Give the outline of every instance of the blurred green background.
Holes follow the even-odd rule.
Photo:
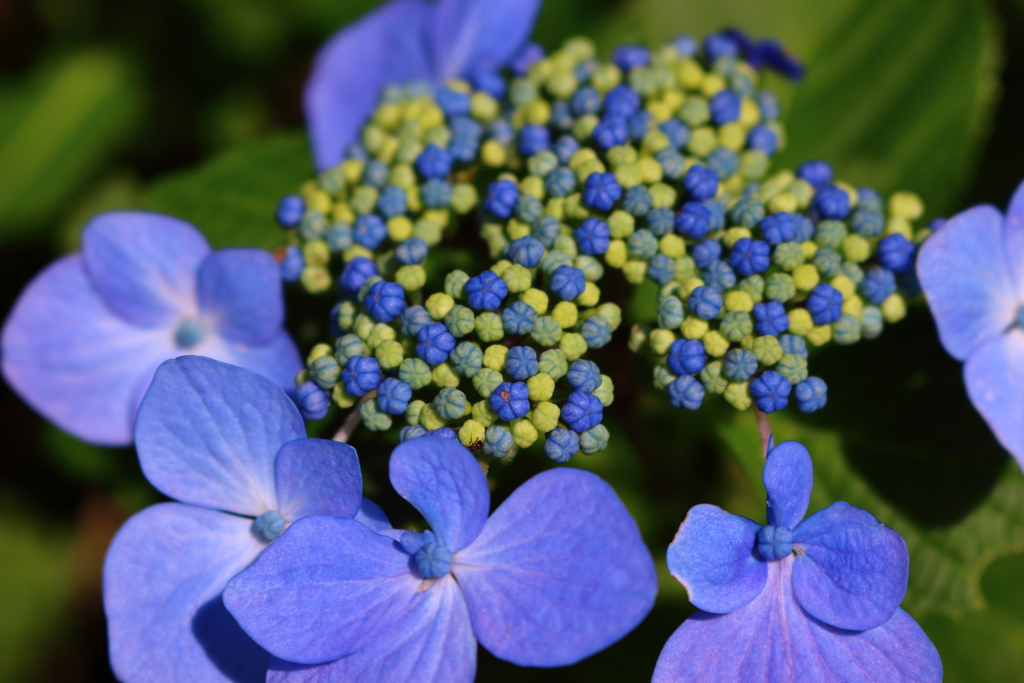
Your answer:
[[[316,48],[332,31],[376,4],[368,0],[0,0],[0,310],[7,311],[26,282],[55,256],[76,248],[79,229],[92,214],[112,208],[148,207],[195,221],[216,245],[283,243],[271,216],[276,199],[311,175],[300,110],[300,91]],[[604,52],[623,40],[661,41],[684,31],[699,35],[733,24],[756,36],[777,36],[807,65],[808,78],[799,88],[771,79],[785,106],[789,140],[776,168],[817,156],[833,163],[840,177],[887,192],[905,188],[922,194],[932,218],[984,201],[1003,207],[1024,171],[1024,1],[938,0],[547,0],[535,36],[549,48],[575,33],[593,36]],[[779,438],[802,438],[816,459],[814,510],[840,498],[866,508],[903,534],[911,551],[911,581],[904,607],[921,622],[942,653],[948,681],[1019,682],[1024,663],[1024,479],[965,400],[959,366],[939,348],[927,310],[919,305],[878,340],[818,353],[813,368],[831,385],[830,405],[811,419],[792,412],[772,420]],[[132,451],[88,447],[48,426],[3,385],[0,469],[0,681],[109,682],[99,579],[105,545],[125,517],[160,497],[141,477]],[[650,364],[622,353],[625,327],[595,360],[615,379],[616,401],[606,415],[614,436],[606,453],[573,459],[611,481],[636,517],[665,577],[657,608],[645,623],[621,643],[576,667],[551,671],[518,669],[481,652],[479,681],[648,681],[662,644],[690,611],[684,591],[664,573],[664,550],[690,506],[705,501],[763,520],[760,460],[753,416],[711,401],[696,415],[674,410],[650,386]],[[384,475],[388,445],[362,432],[354,440],[367,470],[368,490],[401,525],[410,511],[390,491]],[[542,454],[525,451],[509,466],[494,466],[498,500],[547,462]],[[321,306],[290,293],[290,324],[305,349],[326,333],[317,323],[296,324]],[[640,295],[628,307],[634,323],[654,316]]]

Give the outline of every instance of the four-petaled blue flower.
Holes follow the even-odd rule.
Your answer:
[[[566,402],[561,409],[561,417],[570,429],[578,433],[582,433],[600,424],[603,417],[603,405],[596,395],[574,390],[569,396]]]
[[[198,229],[180,219],[148,212],[109,212],[93,218],[82,232],[82,252],[62,257],[37,275],[20,295],[6,321],[0,339],[3,375],[9,384],[32,407],[62,429],[87,442],[113,446],[129,445],[138,406],[160,362],[183,354],[202,355],[246,367],[292,391],[294,374],[303,367],[296,346],[283,328],[284,312],[280,268],[271,255],[260,249],[232,248],[213,251]]]
[[[674,221],[674,229],[684,236],[695,239],[701,239],[707,235],[710,229],[712,216],[710,211],[703,203],[696,201],[690,201],[685,203]]]
[[[381,371],[379,363],[375,357],[355,356],[349,360],[342,372],[341,378],[347,392],[353,396],[360,397],[377,388],[381,381]]]
[[[713,198],[717,195],[719,184],[719,179],[718,175],[714,170],[698,165],[694,165],[687,172],[683,178],[683,186],[688,191],[692,198],[699,201]]]
[[[528,386],[523,382],[518,381],[514,382],[503,382],[497,386],[488,398],[489,407],[496,412],[502,421],[510,422],[525,416],[530,409]]]
[[[668,550],[668,571],[684,585],[691,601],[700,611],[685,621],[664,646],[652,683],[736,683],[742,681],[873,681],[879,683],[938,683],[943,677],[938,652],[915,621],[899,607],[907,587],[909,559],[904,539],[863,510],[838,501],[801,522],[809,503],[813,479],[811,456],[801,444],[791,441],[776,445],[768,454],[762,478],[768,495],[766,527],[708,504],[692,507]]]
[[[767,270],[770,264],[770,250],[769,242],[742,237],[735,243],[729,257],[729,264],[740,276],[745,278],[756,273],[761,273]]]
[[[404,310],[406,306],[404,289],[396,283],[381,280],[374,283],[370,288],[363,302],[367,309],[379,322],[386,323],[390,322],[399,316]]]
[[[842,315],[843,294],[838,290],[827,283],[819,283],[812,290],[806,302],[806,307],[816,325],[822,325],[836,322]]]
[[[779,373],[773,370],[768,370],[751,382],[749,390],[758,409],[764,413],[770,413],[784,409],[788,404],[788,398],[792,389],[791,383]]]
[[[468,280],[465,285],[465,292],[467,296],[469,307],[475,310],[487,310],[492,311],[498,309],[508,293],[508,285],[496,274],[490,270],[486,270],[478,275]]]
[[[438,322],[425,326],[420,329],[417,335],[418,342],[416,347],[417,355],[430,365],[436,365],[444,362],[456,345],[455,337],[450,333],[444,323]]]
[[[990,205],[975,206],[952,217],[922,245],[917,262],[917,273],[937,326],[941,343],[949,354],[964,363],[964,380],[970,400],[988,424],[1001,444],[1024,466],[1024,307],[1024,187],[1023,182],[1013,195],[1005,216]]]
[[[610,228],[605,222],[597,218],[589,217],[574,231],[574,237],[581,253],[589,255],[603,255],[608,249],[610,242]]]
[[[294,523],[246,572],[230,581],[223,602],[245,631],[276,658],[269,663],[273,681],[436,681],[470,683],[475,677],[477,642],[497,657],[522,666],[552,667],[572,664],[611,645],[633,629],[652,608],[658,584],[654,564],[631,517],[610,486],[592,473],[567,467],[538,474],[520,487],[488,518],[490,498],[486,479],[473,454],[454,440],[422,436],[399,445],[390,457],[390,479],[396,491],[422,513],[432,530],[421,533],[388,529],[377,534],[358,522],[329,516],[311,516]]]
[[[514,212],[520,196],[518,188],[511,180],[498,180],[491,183],[483,205],[484,209],[496,217],[504,220],[510,218]]]
[[[303,422],[292,401],[273,383],[249,371],[206,358],[187,356],[161,364],[141,405],[136,426],[136,445],[143,473],[160,492],[176,501],[156,504],[130,518],[115,537],[107,553],[103,579],[104,606],[107,618],[111,666],[120,681],[198,681],[214,683],[262,683],[266,678],[269,655],[245,635],[225,609],[220,596],[228,580],[251,564],[287,526],[307,515],[332,515],[332,519],[353,518],[379,528],[380,509],[363,498],[359,463],[353,447],[337,442],[306,438]]]
[[[342,270],[339,282],[339,286],[343,293],[357,293],[368,278],[378,275],[379,271],[372,260],[363,256],[357,256],[347,263]]]
[[[601,211],[610,211],[616,202],[622,197],[623,191],[614,174],[609,172],[604,173],[594,172],[587,177],[583,194],[583,200],[586,205]],[[592,253],[604,253],[602,251]]]
[[[550,284],[550,289],[555,295],[564,300],[570,301],[582,294],[586,286],[585,275],[581,269],[567,265],[560,265],[552,274]]]

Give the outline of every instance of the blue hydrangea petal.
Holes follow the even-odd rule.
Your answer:
[[[1024,331],[1016,328],[1002,336],[994,339],[976,349],[968,359],[964,367],[964,379],[969,397],[998,440],[1015,459],[1024,466],[1024,382],[1021,377],[1024,366]]]
[[[296,344],[285,329],[281,329],[269,343],[259,346],[254,346],[230,341],[211,334],[207,343],[189,350],[193,353],[199,354],[250,370],[274,382],[290,396],[294,396],[295,388],[294,377],[304,367]],[[177,353],[170,353],[167,355],[173,357]]]
[[[786,441],[776,445],[769,451],[764,467],[762,477],[767,494],[767,517],[769,525],[794,529],[803,518],[809,504],[813,480],[813,467],[810,455],[806,448],[798,442]]]
[[[224,604],[245,632],[274,656],[302,664],[319,664],[332,661],[374,645],[376,640],[388,640],[391,627],[407,612],[422,580],[410,571],[410,557],[392,537],[376,533],[354,520],[315,515],[304,517],[294,523],[260,555],[250,567],[230,580],[223,594]]]
[[[357,514],[362,503],[362,480],[358,457],[354,448],[347,444],[322,439],[300,438],[285,444],[278,453],[275,468],[275,475],[279,513],[289,522],[307,515],[320,514],[351,518]]]
[[[962,361],[979,345],[1003,332],[1016,318],[1018,305],[1010,272],[1006,261],[1002,236],[1003,218],[993,206],[975,206],[951,218],[940,231],[928,239],[922,247],[918,258],[917,273],[937,326],[941,342],[949,354]]]
[[[455,556],[452,567],[466,598],[477,639],[495,656],[522,666],[560,666],[572,664],[612,644],[636,627],[652,608],[657,590],[657,576],[653,561],[631,516],[611,487],[593,473],[563,467],[539,474],[522,485],[496,510],[474,543]]]
[[[172,681],[201,681],[213,683],[263,683],[269,656],[246,635],[225,610],[220,595],[227,581],[247,566],[267,545],[251,533],[252,519],[177,503],[161,503],[146,509],[129,519],[116,535],[108,551],[103,572],[104,609],[107,617],[111,667],[120,681],[148,680],[158,670],[162,679]]]
[[[882,625],[891,619],[906,593],[909,567],[909,554],[902,538],[898,533],[882,524],[869,512],[842,502],[836,502],[806,519],[794,529],[793,542],[798,555],[793,568],[793,588],[797,600],[806,611],[818,619],[835,627],[852,630],[865,630]]]
[[[415,681],[419,683],[472,683],[475,675],[477,647],[464,600],[454,579],[449,576],[433,582],[429,588],[410,600],[408,610],[389,626],[386,637],[381,637],[359,652],[329,663],[310,667],[271,658],[266,683],[323,683],[331,681],[344,681],[348,683],[378,683],[384,681]]]
[[[439,0],[432,16],[431,45],[439,80],[462,77],[471,69],[497,70],[506,65],[523,46],[531,34],[541,2],[537,0]]]
[[[212,252],[199,267],[197,287],[200,308],[203,314],[210,317],[214,330],[223,337],[239,343],[258,346],[268,343],[281,331],[285,316],[280,267],[267,251],[251,248],[229,248]]]
[[[158,327],[172,324],[184,315],[196,315],[196,275],[200,265],[211,251],[205,238],[194,226],[180,219],[155,213],[135,211],[119,211],[100,214],[87,224],[81,235],[83,263],[91,281],[110,310],[127,321],[146,327]]]
[[[652,683],[734,683],[738,681],[762,683],[781,681],[833,681],[840,683],[941,683],[942,665],[937,651],[918,624],[901,609],[885,625],[863,632],[846,631],[829,626],[807,615],[794,598],[790,578],[792,560],[787,558],[770,564],[766,587],[759,597],[739,610],[723,615],[698,612],[685,621],[667,642],[658,660]]]
[[[359,509],[353,519],[374,531],[380,533],[392,529],[392,527],[386,515],[380,507],[368,498],[362,497]]]
[[[275,464],[277,453],[286,442],[305,437],[304,423],[294,404],[276,384],[250,371],[203,357],[185,356],[164,362],[156,372],[153,382],[140,407],[136,425],[136,445],[143,473],[156,488],[168,496],[184,502],[254,517],[277,507]]]
[[[304,90],[304,108],[315,165],[320,172],[341,162],[345,147],[357,140],[361,128],[377,104],[381,89],[388,83],[402,83],[419,79],[430,79],[434,74],[425,35],[432,10],[431,3],[421,0],[390,0],[333,35],[318,52]]]
[[[1018,300],[1024,300],[1024,181],[1016,188],[1007,208],[1003,230],[1003,244],[1005,257],[1012,277],[1016,285],[1015,291],[1018,295]]]
[[[767,563],[755,556],[756,537],[761,525],[746,518],[726,512],[713,505],[701,504],[691,508],[668,548],[667,559],[669,572],[686,588],[691,603],[700,609],[715,613],[729,613],[745,605],[760,594],[764,587],[767,575]]]
[[[90,283],[79,254],[64,257],[50,265],[35,277],[20,295],[6,321],[2,333],[0,361],[5,379],[30,406],[62,429],[88,442],[111,446],[123,446],[131,443],[136,412],[140,401],[158,364],[175,353],[173,330],[141,328],[126,322],[111,312]]]
[[[468,450],[459,443],[450,439],[420,438],[400,444],[392,453],[389,465],[390,480],[395,490],[421,513],[440,542],[452,552],[456,552],[467,546],[480,534],[488,515],[490,500],[486,478],[478,462]]]

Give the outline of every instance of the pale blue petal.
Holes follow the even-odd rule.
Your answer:
[[[1011,276],[1014,282],[1017,301],[1024,302],[1024,181],[1016,189],[1007,209],[1003,230],[1003,246],[1004,252]]]
[[[267,251],[251,248],[228,248],[213,252],[204,260],[198,271],[198,293],[200,309],[218,334],[230,340],[252,346],[261,346],[269,343],[280,333],[285,317],[280,266]]]
[[[110,446],[123,446],[131,443],[136,410],[157,364],[174,353],[173,330],[140,328],[126,322],[107,307],[91,284],[83,267],[81,255],[65,256],[47,267],[32,280],[18,298],[5,323],[0,341],[3,374],[8,383],[33,408],[62,429],[85,441]]]
[[[383,87],[388,84],[402,84],[411,80],[432,78],[433,72],[426,35],[431,9],[430,4],[424,0],[390,0],[332,36],[318,53],[304,91],[304,106],[315,165],[320,171],[340,163],[345,147],[359,140],[359,132],[375,108]]]
[[[431,46],[439,80],[462,77],[473,69],[498,70],[507,64],[530,37],[542,0],[439,0],[433,13]]]
[[[85,269],[108,307],[127,321],[146,327],[169,326],[184,316],[193,316],[197,312],[196,279],[198,268],[211,249],[202,234],[192,225],[180,219],[160,214],[138,211],[117,211],[102,214],[92,219],[82,232],[81,240]]]
[[[453,553],[464,548],[479,535],[487,519],[490,502],[489,491],[485,476],[475,457],[456,440],[432,437],[422,437],[401,443],[392,453],[389,465],[390,479],[395,490],[421,513],[440,542]]]
[[[964,379],[970,399],[1003,447],[1024,467],[1024,330],[1014,328],[1003,336],[993,339],[976,350],[968,359],[964,367]]]
[[[323,439],[301,438],[287,443],[279,450],[276,461],[276,485],[278,510],[285,520],[291,522],[304,516],[317,514],[351,518],[359,511],[362,500],[362,481],[358,457],[354,448],[347,444]]]
[[[691,603],[699,609],[715,613],[728,613],[750,602],[764,589],[767,573],[767,563],[755,556],[756,537],[761,525],[746,518],[726,512],[715,506],[705,504],[692,507],[667,550],[668,571],[686,588]]]
[[[477,647],[464,601],[457,583],[450,575],[433,581],[428,589],[418,591],[412,599],[407,611],[389,627],[386,635],[376,640],[359,652],[330,663],[310,667],[293,664],[276,659],[272,660],[266,683],[471,683],[475,677]]]
[[[793,571],[793,585],[796,598],[806,611],[822,621],[838,628],[864,631],[885,624],[898,608],[906,592],[909,568],[909,555],[904,541],[898,533],[882,524],[870,513],[843,502],[836,502],[803,521],[794,531],[793,540],[797,555]]]
[[[380,638],[386,639],[393,624],[408,611],[423,581],[410,573],[411,557],[391,538],[376,533],[354,520],[325,516],[307,516],[292,524],[251,567],[230,582],[223,594],[224,604],[246,632],[260,645],[279,658],[302,664],[321,664],[358,652]]]
[[[535,476],[519,487],[494,513],[475,542],[453,558],[452,570],[465,594],[476,637],[493,655],[522,666],[562,666],[577,662],[613,644],[635,628],[653,607],[658,585],[654,563],[634,521],[612,488],[597,476],[582,470],[559,468]]]
[[[1005,331],[1016,319],[1019,303],[1004,251],[1002,215],[993,206],[981,205],[957,214],[922,245],[917,264],[917,273],[937,326],[941,342],[948,353],[958,360],[963,360],[980,345]]]
[[[370,529],[379,533],[393,529],[386,515],[381,508],[368,498],[362,497],[360,507],[353,519]]]
[[[179,503],[162,503],[146,509],[132,517],[116,535],[108,551],[103,574],[104,606],[107,618],[111,667],[119,680],[135,683],[263,683],[269,656],[244,633],[225,610],[219,595],[228,580],[251,563],[266,545],[252,534],[252,520]]]
[[[667,642],[657,663],[652,683],[768,683],[818,681],[832,683],[939,683],[942,679],[942,667],[938,653],[919,626],[901,609],[883,626],[867,631],[844,631],[824,624],[804,612],[793,597],[790,580],[791,558],[770,563],[767,586],[757,599],[730,614],[720,615],[699,612],[688,619]]]
[[[285,443],[305,436],[303,421],[292,401],[273,382],[244,369],[199,356],[186,356],[161,364],[140,407],[136,427],[136,444],[141,465],[146,478],[164,494],[184,502],[255,517],[277,507],[274,470],[277,453]]]
[[[194,355],[201,355],[245,368],[271,380],[290,395],[294,394],[296,373],[303,369],[304,364],[297,347],[287,331],[282,329],[269,343],[259,346],[252,346],[228,340],[211,333],[202,344],[188,350]]]
[[[803,518],[808,506],[813,485],[813,467],[809,451],[801,444],[794,441],[787,441],[775,445],[768,453],[762,477],[767,494],[767,517],[769,525],[793,529]]]

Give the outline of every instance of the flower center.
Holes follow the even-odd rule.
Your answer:
[[[1016,325],[1019,327],[1024,328],[1024,305],[1021,305],[1018,311],[1016,319]]]
[[[419,573],[426,578],[440,577],[449,573],[451,564],[451,552],[445,547],[435,541],[428,541],[415,553],[414,557]]]
[[[285,522],[277,510],[271,510],[262,514],[255,519],[253,525],[254,532],[269,542],[275,540],[285,529]]]
[[[759,530],[757,537],[759,553],[767,560],[779,560],[788,556],[793,552],[792,539],[792,530],[785,527],[765,526]]]
[[[200,343],[205,335],[205,330],[201,322],[195,318],[185,318],[179,325],[175,334],[175,341],[178,347],[184,349],[188,349],[193,347]]]

